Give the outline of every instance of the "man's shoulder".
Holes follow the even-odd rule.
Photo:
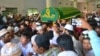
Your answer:
[[[79,56],[73,51],[63,51],[59,53],[58,56]]]
[[[46,52],[47,56],[57,56],[60,51],[59,48],[55,47],[53,48],[51,48]]]

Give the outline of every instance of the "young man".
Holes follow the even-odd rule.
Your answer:
[[[83,38],[83,47],[85,56],[95,56],[90,43],[90,39],[88,38]]]
[[[80,26],[76,26],[80,28],[88,29],[88,33],[90,40],[91,45],[93,49],[95,56],[100,56],[100,47],[99,49],[100,45],[100,39],[97,34],[89,24],[90,23],[88,23],[84,20],[83,19],[84,18],[79,19],[82,23],[82,25]]]
[[[65,35],[60,35],[57,40],[57,42],[62,52],[59,53],[58,56],[78,56],[75,50],[74,49],[73,42],[71,36],[64,34]]]
[[[33,48],[34,50],[38,55],[39,56],[57,56],[57,55],[59,52],[60,51],[56,48],[50,48],[50,43],[48,38],[43,35],[38,35],[34,38],[36,39],[32,41]]]
[[[77,40],[74,34],[74,28],[71,24],[67,23],[64,28],[65,28],[64,32],[66,33],[64,34],[67,34],[71,36],[73,42],[74,48],[77,52],[78,54],[78,56],[83,56],[82,52],[83,50],[81,42]]]
[[[31,36],[28,32],[23,32],[21,35],[20,41],[19,45],[22,51],[23,55],[24,56],[28,56],[31,52],[33,55],[33,51],[32,46],[30,42]]]

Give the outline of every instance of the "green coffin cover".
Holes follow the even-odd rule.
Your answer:
[[[51,8],[47,8],[43,10],[42,9],[41,16],[41,21],[44,22],[52,21],[55,22],[59,17],[59,13],[55,8],[49,7]]]
[[[68,19],[74,16],[77,16],[81,14],[81,12],[77,9],[73,7],[65,7],[55,8],[49,7],[51,8],[47,8],[43,10],[42,9],[41,16],[41,21],[44,22],[53,21],[54,22],[58,19]]]
[[[77,8],[71,7],[60,7],[62,8],[57,8],[55,9],[59,12],[60,16],[60,19],[68,19],[74,16],[82,15],[81,14],[81,13]]]

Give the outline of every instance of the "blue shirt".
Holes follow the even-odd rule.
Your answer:
[[[88,34],[90,38],[90,42],[92,46],[95,56],[100,56],[100,39],[95,31],[91,30],[91,32],[90,30]]]
[[[23,56],[27,56],[28,54],[28,53],[32,52],[30,53],[34,53],[34,51],[32,47],[30,41],[24,48],[20,42],[19,45],[22,51],[23,55]]]

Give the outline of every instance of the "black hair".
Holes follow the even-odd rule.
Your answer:
[[[49,39],[47,38],[43,35],[37,35],[35,39],[35,41],[38,47],[42,47],[46,50],[48,50],[50,45]]]
[[[7,28],[7,25],[0,25],[0,30],[4,28],[8,29]]]
[[[97,30],[96,29],[100,29],[100,26],[96,26],[95,31],[97,32],[97,34],[100,38],[100,32],[96,31]]]
[[[67,30],[70,35],[74,35],[74,32],[70,30]]]
[[[47,26],[51,28],[53,24],[52,25],[53,21],[49,20],[48,21],[46,24]]]
[[[28,33],[32,34],[32,29],[29,27],[25,27],[25,28],[24,32],[28,32]]]
[[[90,42],[90,38],[83,38],[82,42],[83,44],[83,40],[89,40]]]
[[[62,34],[64,35],[60,35],[57,40],[58,45],[65,50],[69,51],[68,50],[74,51],[73,42],[71,36],[66,34]]]
[[[22,22],[19,26],[19,27],[22,26],[27,27],[27,25],[23,23]]]
[[[86,40],[90,40],[90,38],[83,38],[83,40],[88,39]]]
[[[53,38],[54,34],[53,36],[53,31],[49,31],[44,33],[45,37],[49,39],[49,40]]]
[[[94,30],[97,25],[97,23],[95,19],[93,18],[88,19],[87,21],[93,28]]]
[[[24,32],[20,35],[27,36],[25,38],[29,39],[30,40],[32,36],[31,34],[27,32]]]

